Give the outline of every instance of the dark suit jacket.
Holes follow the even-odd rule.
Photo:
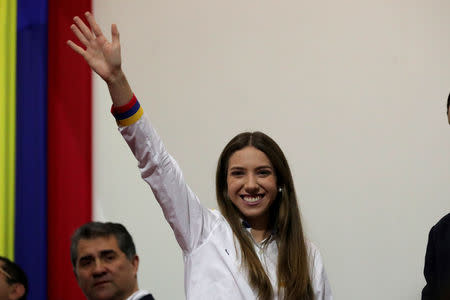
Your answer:
[[[154,297],[150,294],[149,294],[145,296],[140,299],[141,300],[154,300]]]
[[[425,259],[424,273],[427,284],[422,291],[422,300],[435,300],[440,299],[450,300],[450,214],[447,214],[430,230]]]

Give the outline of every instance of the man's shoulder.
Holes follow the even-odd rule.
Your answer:
[[[432,239],[442,245],[446,245],[450,246],[450,213],[443,217],[431,228],[430,233],[430,239]]]
[[[438,221],[434,227],[437,230],[441,229],[448,228],[450,227],[450,213],[449,213],[443,217]]]

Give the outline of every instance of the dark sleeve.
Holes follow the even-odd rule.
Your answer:
[[[424,273],[426,284],[422,291],[422,300],[429,300],[436,299],[437,294],[436,287],[437,289],[436,282],[436,267],[435,262],[436,264],[435,257],[435,236],[434,232],[435,226],[430,231],[428,241],[425,258]]]

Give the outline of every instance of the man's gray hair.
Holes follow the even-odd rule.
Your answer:
[[[72,236],[71,241],[71,259],[73,268],[75,271],[77,259],[77,250],[78,244],[81,239],[93,239],[101,237],[105,237],[114,236],[117,241],[119,249],[123,252],[130,261],[136,256],[136,251],[135,246],[133,240],[131,236],[127,230],[122,224],[109,222],[90,222],[83,225],[76,230]]]

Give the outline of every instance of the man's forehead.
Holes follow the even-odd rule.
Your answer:
[[[77,247],[78,259],[82,256],[91,255],[95,255],[108,250],[112,250],[117,252],[121,252],[118,245],[117,239],[112,235],[108,236],[102,237],[97,237],[90,239],[80,239]]]

